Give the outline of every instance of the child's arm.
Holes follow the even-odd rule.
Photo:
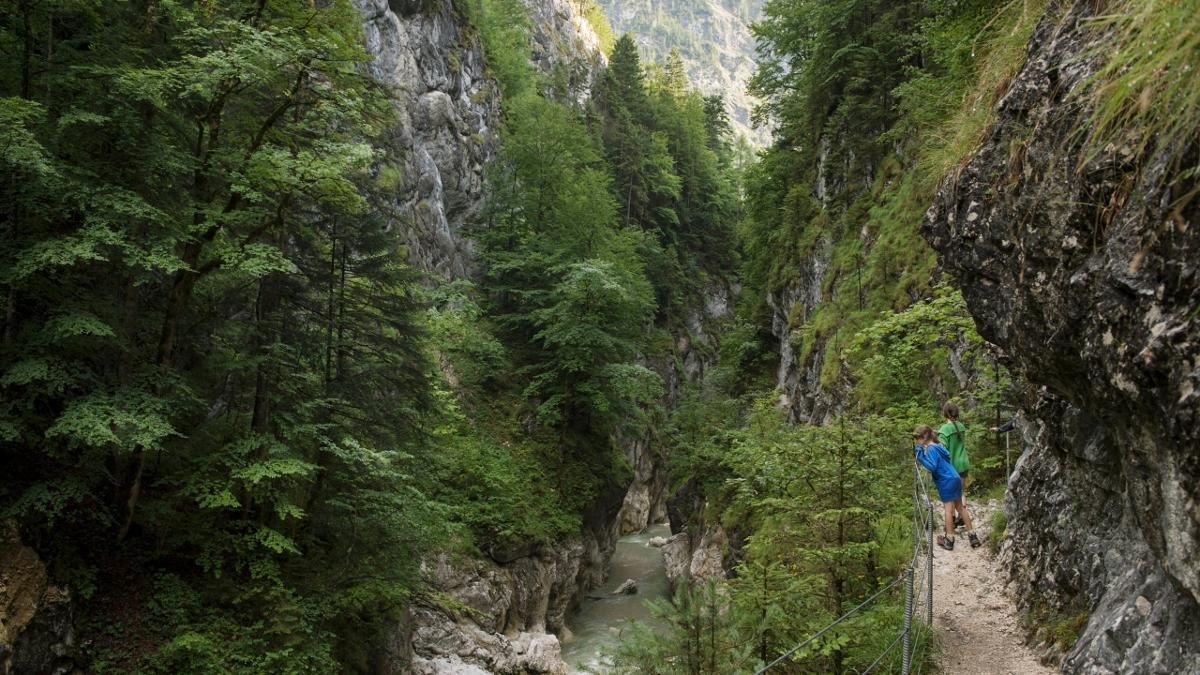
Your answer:
[[[916,459],[920,465],[932,472],[936,466],[937,460],[928,452],[928,448],[923,448],[917,444],[914,449]]]

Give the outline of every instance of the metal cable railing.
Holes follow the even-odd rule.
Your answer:
[[[901,646],[901,675],[911,675],[915,663],[918,674],[924,665],[920,658],[923,654],[929,639],[919,640],[915,646],[913,637],[927,637],[926,633],[932,628],[933,614],[933,551],[935,527],[933,502],[930,498],[928,482],[914,460],[913,469],[912,555],[904,574],[877,591],[861,603],[756,671],[754,675],[759,675],[784,662],[805,647],[861,611],[880,597],[902,583],[905,587],[905,604],[903,625],[894,638],[859,675],[869,673],[882,664],[889,655],[894,656],[895,647]]]

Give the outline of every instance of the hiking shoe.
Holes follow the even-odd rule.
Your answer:
[[[953,517],[953,527],[958,528],[965,527],[965,524],[961,517],[957,515]]]
[[[938,535],[937,540],[937,544],[942,548],[948,551],[952,551],[954,547],[955,540],[952,538],[948,538],[943,535]]]
[[[972,548],[977,548],[981,546],[981,542],[979,538],[976,533],[972,532],[973,533],[969,533],[968,537]]]

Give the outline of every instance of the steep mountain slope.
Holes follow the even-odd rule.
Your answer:
[[[503,58],[528,59],[529,64],[546,85],[546,94],[566,112],[587,102],[606,63],[594,17],[586,17],[571,0],[528,0],[487,6],[462,15],[451,1],[411,6],[393,2],[357,0],[363,12],[374,77],[392,91],[400,116],[386,156],[404,159],[404,179],[395,197],[399,217],[392,224],[408,235],[412,263],[435,278],[464,283],[485,283],[487,265],[477,248],[481,230],[497,219],[486,211],[496,203],[487,180],[505,179],[495,171],[505,160],[503,141],[512,139],[512,123],[522,112],[504,82],[505,73],[524,72],[524,64],[502,63]],[[386,667],[403,671],[411,660],[418,673],[438,673],[483,668],[490,672],[562,672],[558,636],[569,636],[568,616],[588,591],[604,580],[616,538],[664,518],[666,477],[661,444],[642,434],[621,435],[618,442],[632,474],[599,477],[601,492],[590,496],[582,514],[582,531],[545,542],[509,536],[480,541],[481,552],[441,551],[423,561],[422,576],[435,601],[416,603],[396,629]],[[716,283],[688,314],[679,349],[643,358],[665,385],[664,405],[673,406],[682,380],[701,372],[712,346],[703,324],[728,311],[727,289]],[[519,434],[492,442],[527,443],[536,435],[536,421],[524,419]],[[468,400],[449,365],[444,386]],[[501,132],[501,108],[509,114],[508,137]],[[520,27],[508,34],[496,24]]]
[[[737,132],[759,145],[765,145],[770,136],[766,130],[752,128],[750,117],[756,102],[746,91],[746,86],[755,69],[755,42],[747,26],[760,16],[763,0],[599,0],[617,33],[631,33],[648,60],[662,63],[671,49],[679,50],[690,81],[706,94],[724,94],[731,120]]]

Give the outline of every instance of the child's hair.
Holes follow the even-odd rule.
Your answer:
[[[932,441],[934,436],[933,429],[928,425],[920,425],[915,428],[913,434],[913,439],[919,441]]]
[[[958,419],[960,412],[959,406],[952,402],[946,402],[942,407],[942,413],[948,420],[955,421]]]

